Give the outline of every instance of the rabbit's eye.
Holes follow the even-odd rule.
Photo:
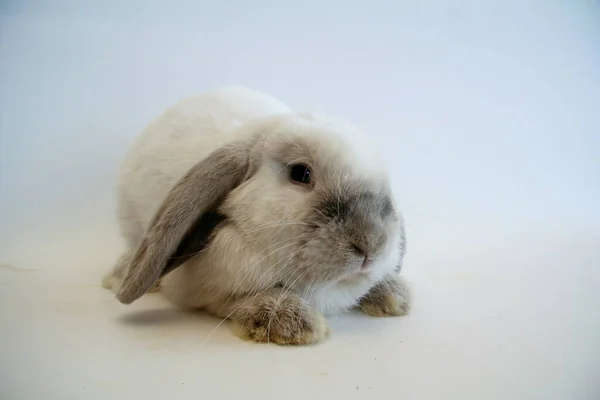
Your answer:
[[[303,184],[309,184],[311,180],[311,172],[310,168],[306,165],[302,164],[296,164],[291,167],[290,172],[290,178],[293,182]]]

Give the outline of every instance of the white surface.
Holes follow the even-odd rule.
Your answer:
[[[600,10],[595,2],[454,2],[367,2],[362,6],[335,2],[249,2],[218,6],[188,1],[169,9],[147,2],[110,0],[94,9],[89,2],[2,1],[0,19],[0,399],[219,399],[280,397],[290,399],[600,399]],[[352,121],[376,138],[395,173],[394,183],[408,223],[409,249],[404,272],[414,287],[414,311],[406,318],[379,320],[351,314],[331,319],[333,334],[327,342],[311,348],[285,348],[247,343],[232,336],[227,324],[203,315],[182,315],[154,294],[131,306],[123,306],[99,286],[101,274],[113,263],[122,245],[114,222],[114,172],[128,144],[150,119],[176,100],[224,84],[243,84],[272,94],[296,108],[318,109]]]

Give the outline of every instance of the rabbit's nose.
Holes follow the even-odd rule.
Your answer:
[[[365,254],[361,267],[361,269],[368,269],[370,267],[371,263],[371,259],[366,255]]]
[[[362,247],[355,244],[351,244],[355,252],[358,256],[362,256],[363,258],[361,266],[362,269],[366,269],[370,266],[371,262],[371,258],[370,258],[368,253]]]

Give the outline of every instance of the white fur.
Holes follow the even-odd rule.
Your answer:
[[[123,163],[118,191],[119,215],[122,230],[131,252],[138,246],[151,220],[172,187],[192,166],[225,144],[251,134],[259,128],[273,135],[301,136],[318,148],[320,161],[369,185],[387,185],[387,172],[371,142],[357,129],[334,119],[294,113],[285,105],[267,95],[237,87],[227,87],[180,102],[151,123],[134,145]],[[276,266],[284,266],[291,253],[283,249],[275,253],[277,241],[291,240],[295,234],[293,227],[283,227],[247,235],[266,221],[295,219],[302,211],[303,205],[295,187],[277,179],[278,164],[266,162],[248,184],[243,184],[232,192],[222,208],[238,222],[237,226],[227,226],[219,232],[206,250],[163,278],[162,290],[167,298],[182,307],[202,307],[220,315],[227,315],[231,310],[227,305],[228,295],[239,292],[258,292],[282,281]],[[359,272],[327,286],[304,285],[297,287],[319,311],[329,314],[349,309],[377,282],[393,271],[399,261],[399,236],[397,232],[389,238],[386,250],[372,265],[370,275]],[[272,204],[266,209],[258,204]]]

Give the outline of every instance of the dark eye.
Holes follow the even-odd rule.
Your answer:
[[[311,180],[311,172],[310,168],[306,165],[302,164],[296,164],[291,167],[290,174],[290,179],[294,182],[304,184],[309,184]]]

